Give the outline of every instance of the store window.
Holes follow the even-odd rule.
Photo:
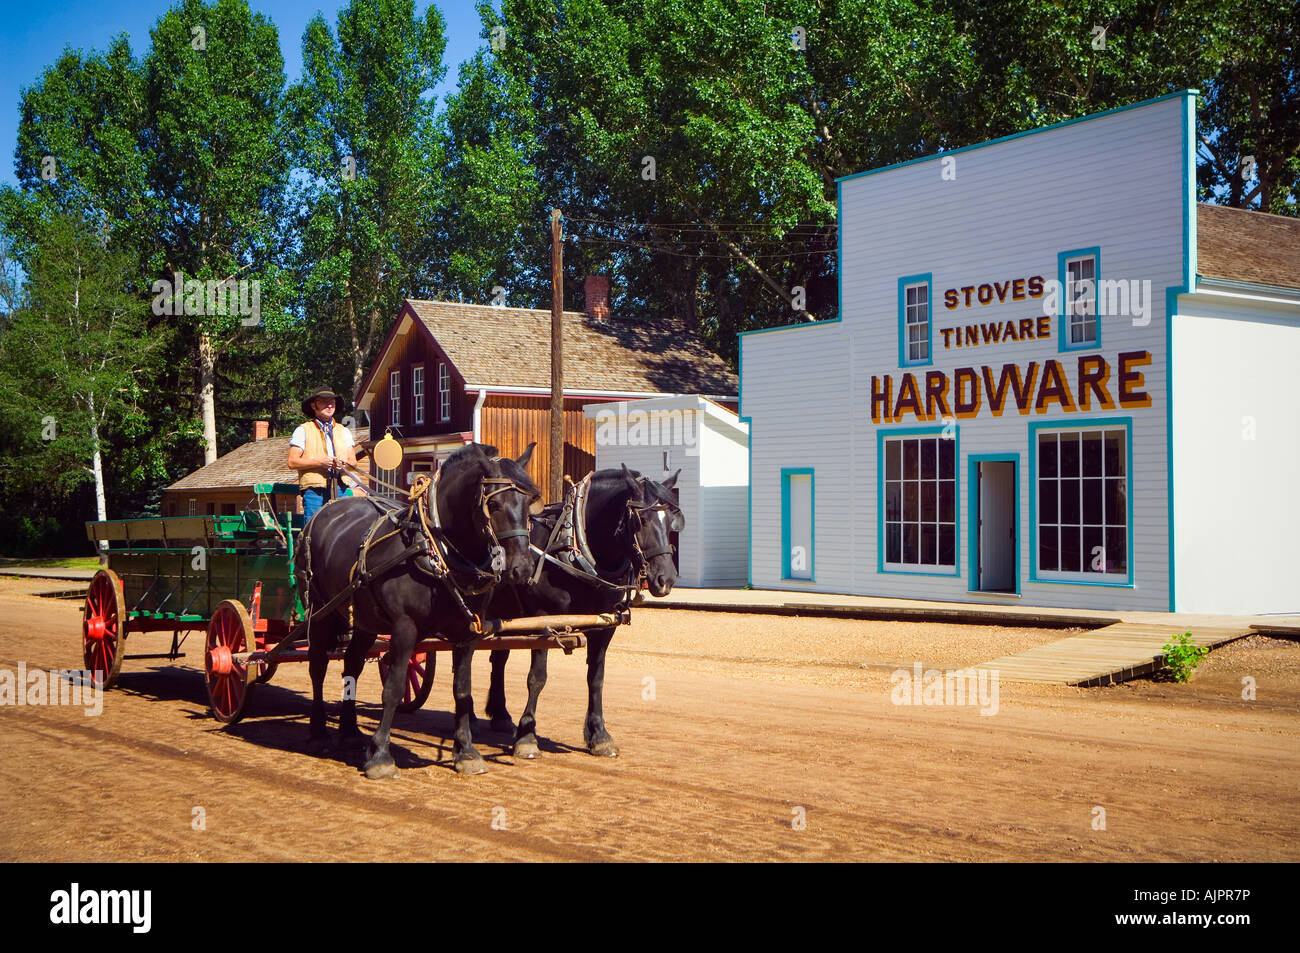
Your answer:
[[[954,427],[947,435],[944,431],[893,436],[881,433],[879,447],[883,477],[880,484],[883,497],[878,512],[882,514],[882,571],[957,573],[957,544],[958,490],[956,474],[957,441]]]
[[[1100,347],[1100,329],[1098,313],[1099,260],[1100,254],[1096,248],[1060,253],[1058,268],[1062,290],[1062,350]]]
[[[933,364],[932,348],[931,296],[930,292],[931,274],[909,276],[899,279],[900,365]]]
[[[1131,425],[1126,420],[1083,428],[1051,429],[1031,427],[1031,465],[1034,474],[1035,572],[1039,581],[1090,582],[1125,584],[1131,582]]]

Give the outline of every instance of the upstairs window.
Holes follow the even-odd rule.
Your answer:
[[[899,280],[900,366],[923,364],[932,364],[932,336],[930,274],[903,277]]]
[[[399,371],[394,370],[390,374],[390,424],[400,426],[401,422],[400,403],[401,405],[400,375]]]
[[[1061,253],[1058,269],[1062,291],[1062,350],[1100,347],[1100,330],[1098,318],[1099,253],[1096,248]]]
[[[439,363],[438,367],[439,379],[439,393],[440,421],[445,422],[450,421],[450,376],[446,363]]]
[[[425,423],[424,396],[424,365],[418,365],[412,368],[413,424],[418,425]]]

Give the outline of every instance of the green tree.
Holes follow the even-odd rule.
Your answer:
[[[320,366],[329,377],[345,375],[356,389],[403,298],[415,292],[421,269],[432,253],[431,224],[441,193],[442,154],[432,89],[443,77],[444,21],[433,5],[418,19],[412,0],[354,0],[339,13],[336,37],[320,15],[310,21],[303,38],[304,77],[288,92],[287,111],[294,165],[305,175],[296,199],[300,242],[296,267],[302,311],[312,333],[312,353],[325,357]]]
[[[183,0],[161,17],[151,32],[151,48],[144,62],[147,122],[148,189],[166,212],[159,219],[149,266],[166,284],[155,287],[154,312],[171,313],[193,343],[196,360],[195,400],[202,420],[205,463],[217,457],[216,366],[257,323],[272,325],[285,303],[288,282],[279,265],[283,235],[278,218],[289,169],[284,147],[280,111],[285,80],[276,27],[262,15],[251,13],[245,0]],[[238,287],[241,305],[257,305],[260,313],[232,312],[223,295],[210,295],[196,283],[229,281],[255,283]]]
[[[1296,4],[1290,0],[1245,0],[1236,6],[1233,31],[1220,67],[1206,87],[1200,113],[1198,178],[1201,194],[1227,205],[1295,216],[1300,214],[1300,41]]]
[[[162,342],[145,334],[147,308],[136,288],[130,255],[109,250],[103,228],[59,213],[43,221],[21,262],[27,274],[22,303],[0,337],[0,410],[12,442],[5,455],[6,482],[38,481],[66,498],[85,482],[93,482],[96,516],[104,520],[108,514],[105,457],[114,451],[147,440],[140,404],[141,389]]]

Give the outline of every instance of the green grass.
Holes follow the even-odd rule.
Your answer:
[[[83,557],[62,557],[35,559],[31,558],[0,557],[0,568],[48,568],[75,569],[98,569],[100,565],[98,557],[92,556]]]

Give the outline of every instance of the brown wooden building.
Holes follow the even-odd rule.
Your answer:
[[[369,415],[369,430],[378,438],[388,431],[404,446],[405,460],[397,472],[379,471],[381,478],[406,487],[415,472],[431,471],[441,459],[473,440],[497,446],[503,455],[519,456],[531,441],[538,444],[528,470],[540,488],[549,486],[550,311],[407,299],[355,398],[356,407]],[[726,365],[676,318],[638,320],[610,316],[607,278],[593,277],[586,281],[588,312],[564,312],[565,473],[577,480],[594,468],[596,423],[582,412],[586,404],[680,394],[703,395],[735,410],[739,381]]]

